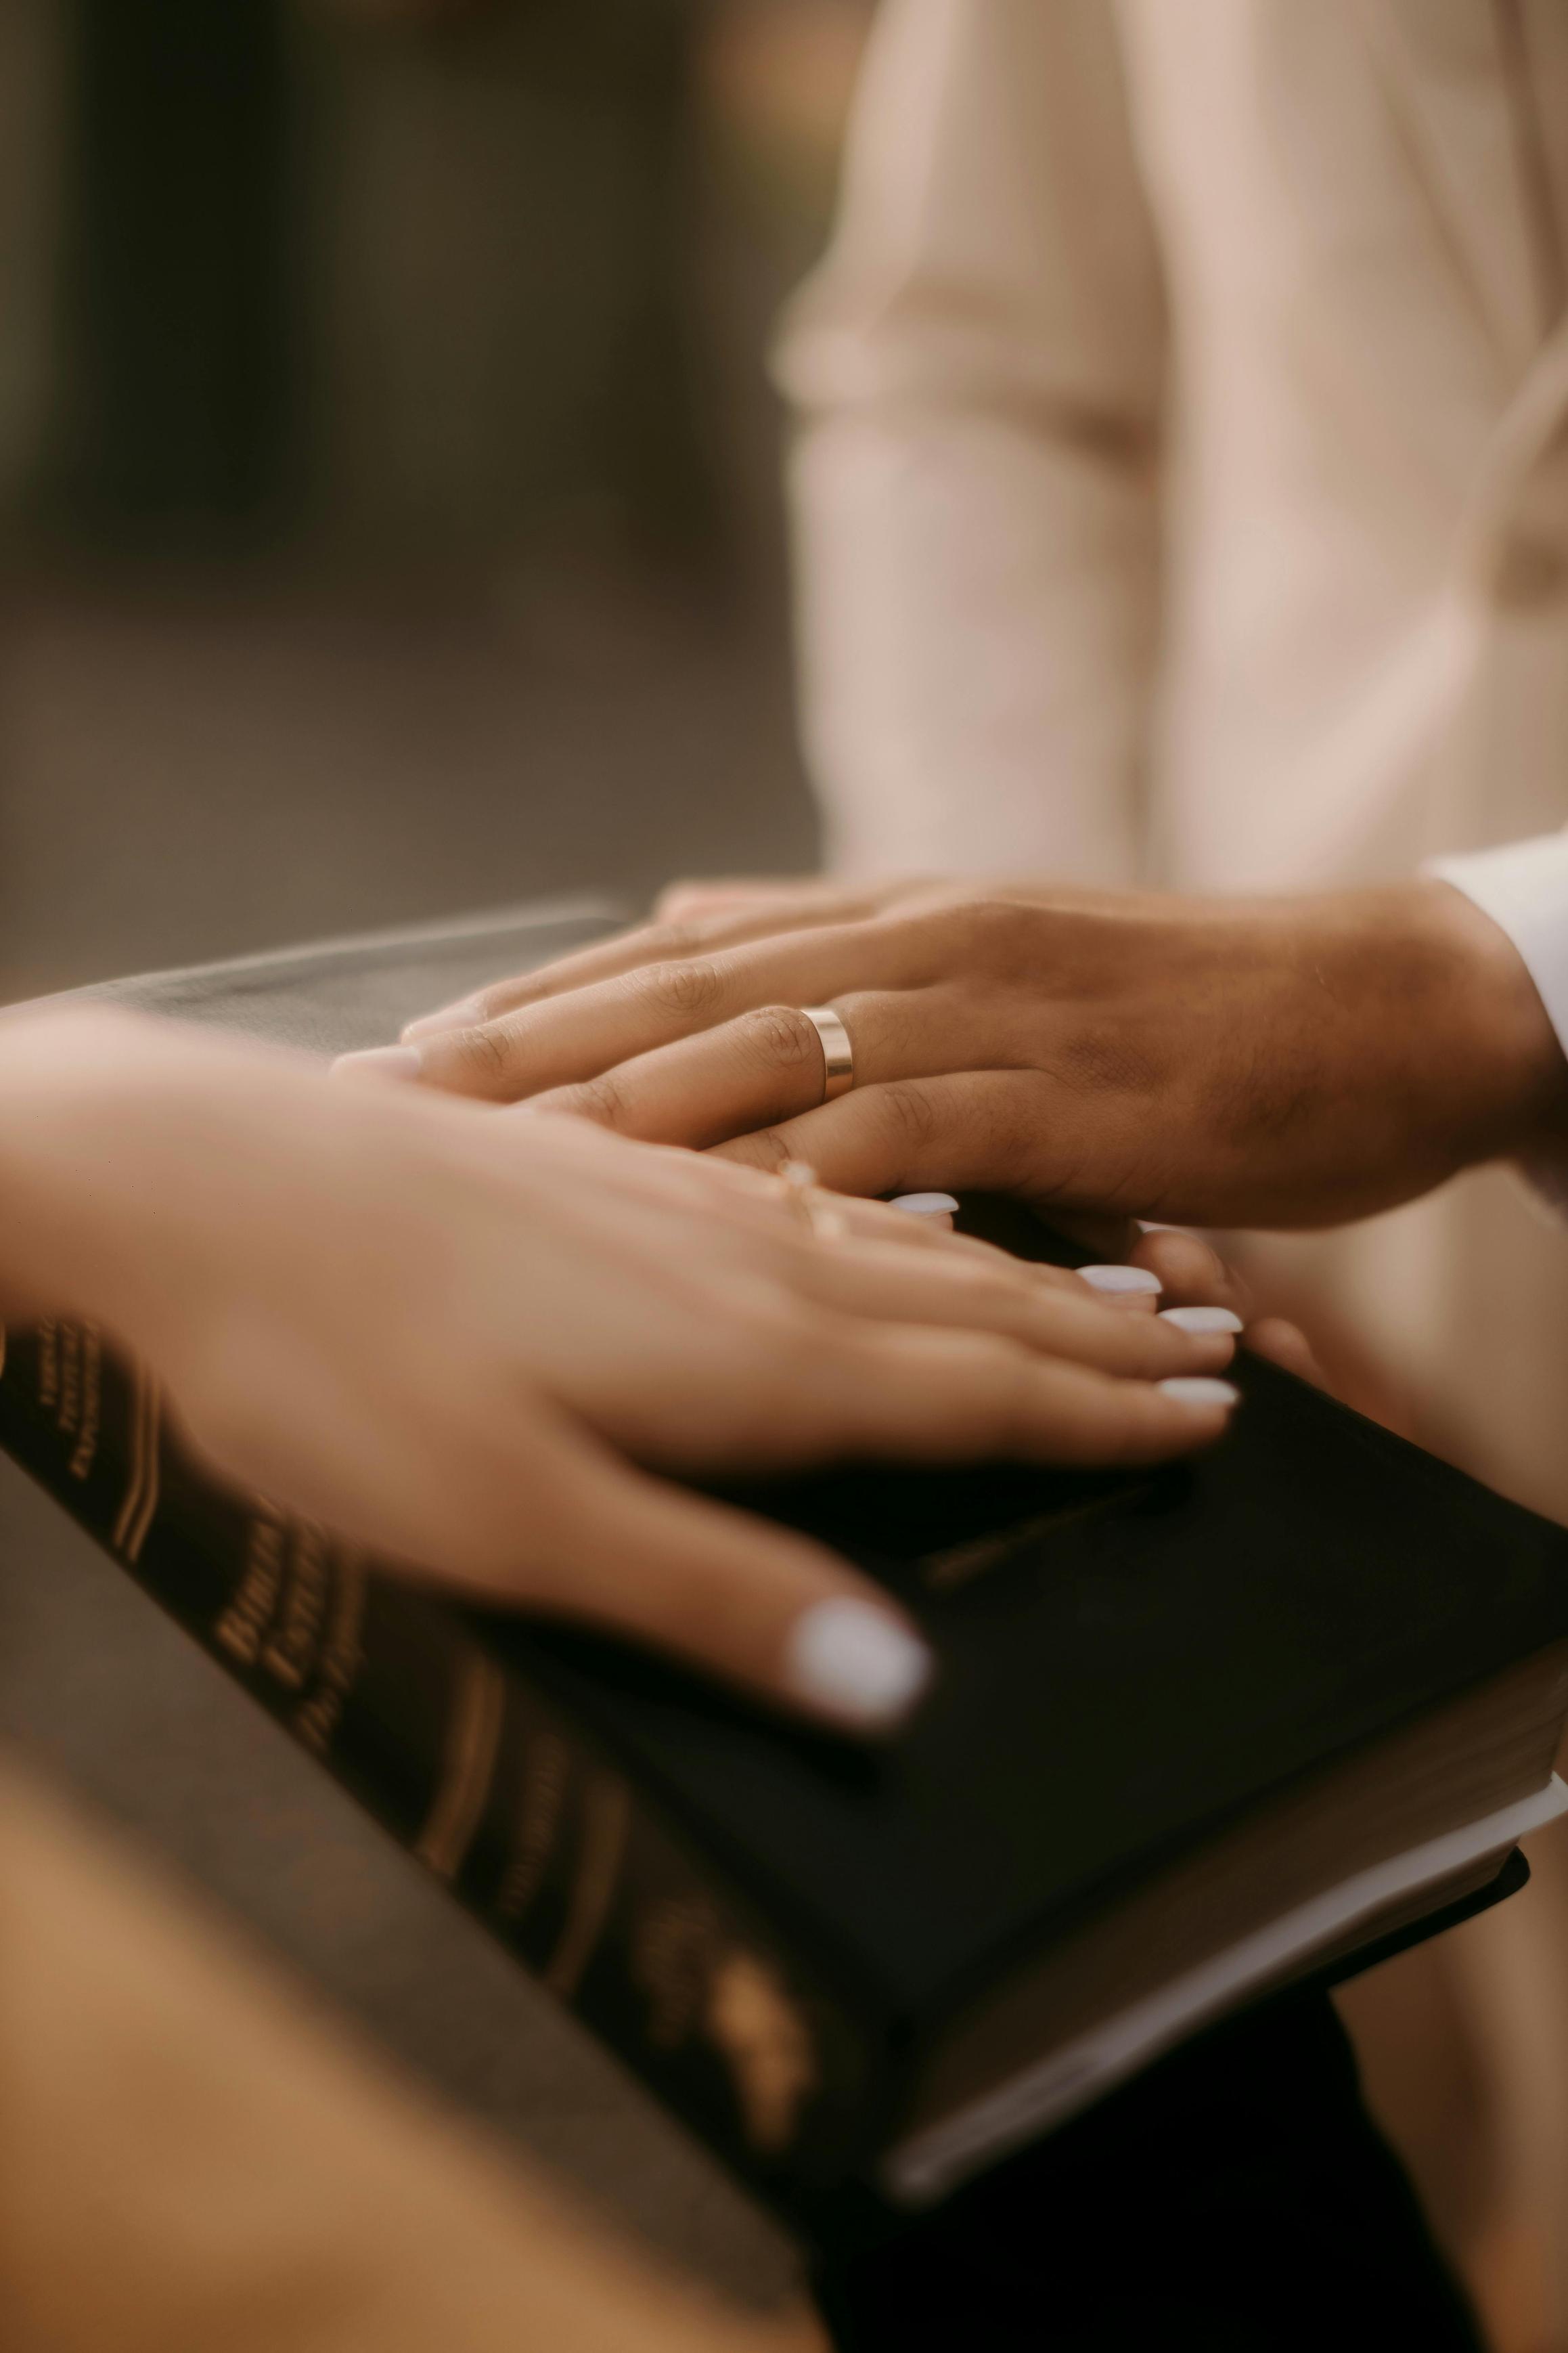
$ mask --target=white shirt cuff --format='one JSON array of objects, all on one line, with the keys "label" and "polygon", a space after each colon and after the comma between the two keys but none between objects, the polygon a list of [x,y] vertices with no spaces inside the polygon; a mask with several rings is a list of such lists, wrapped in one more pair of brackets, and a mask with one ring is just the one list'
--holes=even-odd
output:
[{"label": "white shirt cuff", "polygon": [[[1422,871],[1456,887],[1492,919],[1514,944],[1535,986],[1564,1053],[1568,1055],[1568,833],[1555,833],[1481,851],[1434,859]],[[1531,1163],[1525,1173],[1560,1210],[1568,1211],[1568,1161]]]}]

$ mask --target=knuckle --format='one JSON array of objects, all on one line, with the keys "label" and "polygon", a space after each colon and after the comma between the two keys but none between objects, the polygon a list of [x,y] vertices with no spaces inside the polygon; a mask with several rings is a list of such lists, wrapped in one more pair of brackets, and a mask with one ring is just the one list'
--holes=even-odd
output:
[{"label": "knuckle", "polygon": [[1052,1072],[1061,1084],[1082,1095],[1096,1096],[1118,1093],[1145,1097],[1153,1094],[1163,1074],[1160,1059],[1139,1044],[1136,1039],[1113,1023],[1088,1024],[1061,1039],[1052,1057]]},{"label": "knuckle", "polygon": [[991,971],[1014,972],[1033,949],[1037,911],[1005,899],[977,899],[955,909],[944,910],[934,921],[942,924],[949,944],[957,946],[964,966],[978,965]]},{"label": "knuckle", "polygon": [[744,1031],[747,1045],[769,1069],[795,1070],[821,1055],[820,1039],[813,1024],[796,1008],[777,1005],[763,1008],[746,1018]]},{"label": "knuckle", "polygon": [[658,920],[642,934],[640,944],[649,955],[663,959],[677,960],[689,957],[700,951],[705,943],[705,935],[701,926],[689,919]]},{"label": "knuckle", "polygon": [[963,1300],[976,1326],[1002,1332],[1035,1345],[1038,1324],[1035,1296],[1030,1287],[1006,1273],[993,1273],[989,1269],[978,1271],[965,1271]]},{"label": "knuckle", "polygon": [[720,965],[710,959],[695,958],[652,966],[636,976],[636,988],[647,1007],[654,1012],[686,1018],[699,1018],[714,1011],[722,1000],[725,984]]},{"label": "knuckle", "polygon": [[1049,1082],[1037,1072],[1011,1072],[988,1091],[986,1112],[987,1153],[1000,1177],[1009,1184],[1026,1182],[1038,1160],[1042,1137],[1052,1134],[1052,1115],[1057,1107]]},{"label": "knuckle", "polygon": [[490,1082],[508,1076],[512,1065],[510,1035],[498,1024],[485,1021],[454,1033],[447,1042],[447,1050],[458,1073]]},{"label": "knuckle", "polygon": [[888,1082],[881,1091],[881,1109],[883,1117],[897,1141],[906,1151],[919,1153],[936,1140],[939,1131],[939,1117],[930,1092],[921,1082],[895,1081]]},{"label": "knuckle", "polygon": [[618,1128],[625,1124],[631,1113],[624,1086],[614,1073],[606,1073],[562,1092],[553,1102],[552,1107],[609,1127]]},{"label": "knuckle", "polygon": [[777,1176],[797,1154],[786,1129],[766,1128],[758,1131],[725,1148],[727,1155],[733,1157],[743,1157],[745,1164]]}]

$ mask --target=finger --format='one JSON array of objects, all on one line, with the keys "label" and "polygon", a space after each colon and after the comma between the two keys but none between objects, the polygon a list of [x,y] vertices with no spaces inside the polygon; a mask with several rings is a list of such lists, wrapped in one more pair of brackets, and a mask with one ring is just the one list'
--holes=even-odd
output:
[{"label": "finger", "polygon": [[822,1102],[826,1081],[824,1048],[817,1028],[801,1008],[783,1004],[760,1008],[689,1038],[630,1058],[593,1080],[536,1096],[533,1108],[584,1117],[638,1140],[702,1148],[814,1108]]},{"label": "finger", "polygon": [[[823,1102],[827,1075],[821,1035],[798,998],[756,1005],[730,1018],[703,1023],[685,1037],[622,1060],[584,1082],[534,1095],[535,1107],[585,1117],[636,1139],[704,1148],[812,1110]],[[842,994],[833,1002],[851,1040],[856,1086],[861,1091],[889,1082],[994,1068],[1009,1058],[1005,1022],[994,1012],[980,1018],[963,1001],[940,990],[901,987]],[[1124,1248],[1132,1237],[1124,1219],[1084,1220],[1100,1238],[1100,1248]],[[1029,1058],[1030,1041],[1020,1039],[1016,1049],[1021,1063]]]},{"label": "finger", "polygon": [[[847,1234],[965,1259],[1045,1287],[1066,1287],[1076,1294],[1078,1277],[1067,1269],[1022,1261],[979,1238],[949,1230],[944,1219],[909,1215],[900,1205],[824,1192],[820,1187],[805,1198],[798,1187],[763,1171],[710,1155],[697,1155],[682,1148],[647,1146],[622,1159],[619,1146],[614,1162],[594,1164],[594,1179],[600,1187],[617,1183],[629,1200],[645,1202],[657,1194],[684,1214],[737,1218],[758,1229],[793,1237],[813,1228],[813,1204],[831,1211]],[[951,1201],[951,1195],[915,1197]],[[520,1116],[531,1105],[501,1117]]]},{"label": "finger", "polygon": [[786,878],[747,877],[683,880],[669,884],[658,895],[653,913],[655,923],[680,923],[716,917],[790,914],[798,910],[810,913],[837,902],[848,902],[857,896],[844,885],[820,876],[797,876]]},{"label": "finger", "polygon": [[761,916],[781,928],[816,920],[838,921],[916,900],[968,895],[965,888],[928,877],[910,876],[856,885],[827,875],[786,878],[742,878],[678,881],[666,887],[655,903],[654,922],[677,923],[710,918]]},{"label": "finger", "polygon": [[719,1146],[721,1156],[775,1172],[792,1159],[814,1166],[823,1185],[838,1193],[889,1195],[937,1187],[961,1192],[967,1187],[1018,1194],[1047,1219],[1060,1208],[1135,1212],[1140,1207],[1146,1161],[1131,1113],[1115,1104],[1096,1104],[1092,1187],[1083,1177],[1088,1162],[1065,1118],[1061,1092],[1041,1072],[1021,1070],[966,1070],[944,1076],[858,1087],[835,1102]]},{"label": "finger", "polygon": [[209,1381],[194,1384],[201,1410],[179,1415],[193,1443],[229,1476],[325,1523],[406,1574],[509,1605],[573,1617],[650,1642],[852,1731],[889,1730],[916,1701],[930,1674],[930,1655],[908,1620],[879,1590],[810,1539],[668,1485],[632,1468],[564,1412],[532,1396],[524,1413],[412,1413],[401,1390],[382,1398],[339,1387],[323,1366],[289,1352],[275,1370],[299,1409],[298,1424],[282,1425],[260,1407],[270,1366],[247,1364],[258,1385],[236,1392],[227,1410],[211,1407]]},{"label": "finger", "polygon": [[907,929],[873,923],[847,930],[839,925],[794,932],[748,946],[644,965],[612,978],[550,996],[468,1028],[429,1033],[395,1050],[416,1058],[411,1072],[430,1085],[493,1101],[512,1101],[592,1078],[630,1059],[711,1028],[739,1014],[776,1004],[796,1007],[827,1001],[850,961],[872,989],[900,987],[916,948]]},{"label": "finger", "polygon": [[522,974],[500,979],[405,1024],[400,1035],[405,1041],[484,1023],[523,1006],[613,977],[643,964],[696,953],[708,942],[704,927],[658,921],[616,934],[613,937]]},{"label": "finger", "polygon": [[1026,1346],[1127,1378],[1149,1379],[1223,1370],[1235,1353],[1232,1331],[1218,1327],[1190,1330],[1154,1316],[1131,1317],[1102,1304],[1086,1291],[1044,1286],[1016,1261],[930,1253],[880,1239],[845,1242],[831,1249],[804,1249],[793,1274],[793,1286],[837,1311],[880,1322],[962,1328],[1008,1337]]},{"label": "finger", "polygon": [[[1221,1380],[1175,1374],[1158,1383],[1114,1377],[1092,1368],[1039,1356],[1004,1339],[920,1328],[872,1334],[825,1353],[815,1406],[845,1432],[845,1446],[895,1459],[956,1462],[996,1456],[1048,1463],[1100,1467],[1154,1462],[1189,1452],[1222,1435],[1238,1395]],[[821,1432],[812,1429],[807,1441],[820,1445]]]},{"label": "finger", "polygon": [[1268,1316],[1247,1327],[1246,1345],[1252,1352],[1331,1396],[1337,1392],[1319,1362],[1306,1335],[1295,1325],[1281,1318]]},{"label": "finger", "polygon": [[509,1013],[645,967],[704,955],[795,930],[808,930],[867,918],[879,911],[875,894],[835,891],[815,899],[787,900],[776,892],[771,901],[740,901],[732,906],[672,916],[660,903],[653,921],[523,975],[499,981],[405,1025],[401,1036],[405,1043],[493,1021]]},{"label": "finger", "polygon": [[1199,1305],[1228,1310],[1246,1323],[1252,1314],[1250,1288],[1215,1250],[1198,1235],[1179,1229],[1161,1227],[1146,1231],[1131,1254],[1131,1262],[1157,1275],[1162,1285],[1163,1304],[1167,1310]]},{"label": "finger", "polygon": [[812,1541],[732,1508],[680,1491],[584,1445],[574,1448],[554,1527],[537,1535],[535,1557],[515,1580],[510,1598],[605,1624],[846,1730],[871,1735],[892,1730],[918,1701],[933,1672],[930,1651],[910,1621],[880,1590]]}]

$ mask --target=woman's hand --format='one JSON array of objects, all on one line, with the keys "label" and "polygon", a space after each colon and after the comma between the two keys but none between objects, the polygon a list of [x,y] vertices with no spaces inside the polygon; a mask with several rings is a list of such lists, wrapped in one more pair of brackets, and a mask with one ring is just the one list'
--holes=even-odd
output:
[{"label": "woman's hand", "polygon": [[864,1729],[892,1722],[914,1699],[927,1669],[920,1641],[886,1597],[816,1544],[647,1474],[716,1474],[872,1455],[936,1462],[994,1456],[1102,1464],[1162,1460],[1214,1439],[1226,1421],[1229,1337],[1107,1304],[1076,1277],[1019,1263],[876,1204],[833,1203],[725,1163],[630,1145],[577,1120],[515,1120],[431,1092],[338,1082],[311,1061],[99,1011],[0,1020],[0,1292],[18,1313],[70,1313],[98,1320],[156,1367],[192,1440],[226,1473],[367,1547],[495,1599],[598,1620],[698,1660],[782,1701]]},{"label": "woman's hand", "polygon": [[[1445,883],[1296,899],[1200,901],[1046,891],[1023,901],[920,885],[909,895],[793,904],[784,932],[765,907],[706,913],[696,925],[630,935],[415,1027],[380,1062],[438,1088],[574,1113],[631,1136],[711,1146],[759,1167],[807,1159],[836,1189],[872,1195],[939,1185],[1014,1190],[1043,1207],[1204,1223],[1317,1226],[1366,1214],[1425,1190],[1470,1161],[1528,1152],[1563,1127],[1565,1069],[1550,1024],[1517,952],[1487,916]],[[835,1007],[854,1043],[854,1091],[825,1104],[822,1046],[802,1007]]]}]

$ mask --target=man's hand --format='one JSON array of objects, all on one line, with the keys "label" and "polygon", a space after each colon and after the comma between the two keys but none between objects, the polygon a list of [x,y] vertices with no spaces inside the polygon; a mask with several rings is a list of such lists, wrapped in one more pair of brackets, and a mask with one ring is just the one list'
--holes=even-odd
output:
[{"label": "man's hand", "polygon": [[723,1162],[626,1144],[580,1121],[512,1119],[431,1092],[333,1082],[318,1063],[97,1011],[0,1019],[0,1292],[18,1313],[78,1314],[100,1322],[155,1366],[192,1440],[226,1472],[368,1548],[499,1601],[597,1620],[697,1660],[786,1704],[867,1730],[893,1722],[916,1697],[928,1663],[917,1637],[885,1595],[816,1544],[653,1476],[774,1470],[847,1457],[1116,1462],[1163,1460],[1218,1436],[1234,1394],[1211,1377],[1230,1359],[1231,1337],[1109,1304],[1074,1276],[1020,1263],[878,1204],[835,1202]]},{"label": "man's hand", "polygon": [[[1458,892],[1427,883],[1302,899],[1190,901],[1042,890],[1024,900],[925,885],[845,901],[826,892],[778,902],[711,908],[689,923],[634,934],[414,1027],[383,1062],[437,1088],[577,1113],[631,1136],[710,1146],[764,1169],[807,1159],[836,1189],[879,1195],[934,1185],[1011,1189],[1044,1207],[1201,1223],[1317,1227],[1363,1215],[1423,1192],[1468,1163],[1532,1151],[1565,1127],[1568,1071],[1526,970],[1506,936]],[[832,1004],[855,1047],[854,1091],[824,1105],[822,1048],[799,1008]]]}]

